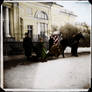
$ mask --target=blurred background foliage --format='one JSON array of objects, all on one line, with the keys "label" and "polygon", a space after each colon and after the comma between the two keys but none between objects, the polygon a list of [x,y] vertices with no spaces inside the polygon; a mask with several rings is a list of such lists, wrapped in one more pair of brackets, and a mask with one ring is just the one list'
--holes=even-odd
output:
[{"label": "blurred background foliage", "polygon": [[85,23],[81,23],[81,26],[79,27],[75,25],[69,24],[67,24],[63,26],[61,26],[60,30],[59,30],[62,35],[64,39],[71,39],[72,36],[75,35],[80,32],[82,33],[85,39],[86,40],[82,39],[81,38],[80,42],[79,46],[82,47],[90,47],[90,30],[89,26]]}]

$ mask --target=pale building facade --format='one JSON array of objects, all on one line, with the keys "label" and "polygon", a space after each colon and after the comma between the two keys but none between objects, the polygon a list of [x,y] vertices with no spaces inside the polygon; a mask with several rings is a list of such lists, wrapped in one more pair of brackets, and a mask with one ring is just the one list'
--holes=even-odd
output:
[{"label": "pale building facade", "polygon": [[53,4],[51,8],[51,14],[52,22],[52,26],[57,26],[58,28],[58,29],[62,26],[63,26],[68,23],[70,24],[74,24],[77,16],[75,15],[71,12],[67,10],[65,10],[63,6],[55,4]]},{"label": "pale building facade", "polygon": [[13,37],[18,41],[22,41],[25,35],[25,32],[29,32],[30,36],[31,36],[33,41],[37,41],[40,35],[41,36],[44,38],[47,38],[44,40],[47,40],[51,34],[52,32],[52,28],[53,26],[57,26],[58,28],[59,30],[59,28],[67,23],[72,23],[72,25],[75,21],[76,15],[75,15],[70,12],[66,12],[64,9],[64,7],[59,5],[55,3],[50,3],[50,2],[48,3],[44,2],[46,3],[34,2],[24,2],[10,3],[7,2],[3,3],[3,30],[5,37]]},{"label": "pale building facade", "polygon": [[48,38],[49,34],[48,30],[51,30],[51,22],[50,18],[51,18],[50,10],[50,6],[40,3],[34,2],[36,3],[32,2],[34,3],[30,2],[32,3],[19,3],[19,11],[20,23],[23,23],[19,25],[23,25],[23,29],[22,31],[20,26],[20,30],[21,30],[23,34],[28,31],[31,32],[29,33],[33,35],[32,36],[33,40],[37,40],[39,35],[41,34],[45,34]]},{"label": "pale building facade", "polygon": [[18,12],[19,14],[18,9],[18,3],[13,3],[15,4],[11,3],[3,3],[2,10],[2,18],[3,22],[2,20],[3,24],[2,22],[3,30],[3,36],[7,38],[12,37],[16,38],[17,41],[19,38],[18,36],[19,32],[19,21]]}]

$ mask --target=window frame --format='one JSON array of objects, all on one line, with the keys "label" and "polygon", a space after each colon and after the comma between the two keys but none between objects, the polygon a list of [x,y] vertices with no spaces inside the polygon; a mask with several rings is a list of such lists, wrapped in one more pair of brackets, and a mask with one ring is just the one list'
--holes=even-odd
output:
[{"label": "window frame", "polygon": [[36,12],[35,17],[38,19],[48,20],[48,16],[46,12],[42,11],[38,11],[40,12]]}]

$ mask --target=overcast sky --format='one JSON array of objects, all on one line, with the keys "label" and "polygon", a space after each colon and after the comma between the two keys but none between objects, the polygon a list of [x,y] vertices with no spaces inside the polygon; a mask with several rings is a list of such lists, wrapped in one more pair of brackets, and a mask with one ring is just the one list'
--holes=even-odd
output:
[{"label": "overcast sky", "polygon": [[91,4],[89,2],[85,1],[81,2],[83,1],[78,2],[80,1],[64,1],[60,2],[60,1],[56,3],[63,5],[65,8],[66,9],[67,9],[74,12],[74,14],[78,16],[76,19],[77,22],[85,22],[89,25],[91,25]]}]

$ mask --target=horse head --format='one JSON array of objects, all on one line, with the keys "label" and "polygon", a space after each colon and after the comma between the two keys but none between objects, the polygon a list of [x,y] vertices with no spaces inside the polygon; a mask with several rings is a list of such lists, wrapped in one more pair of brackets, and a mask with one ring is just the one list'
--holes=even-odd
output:
[{"label": "horse head", "polygon": [[85,39],[82,33],[80,32],[74,37],[79,40],[82,39],[80,38]]}]

